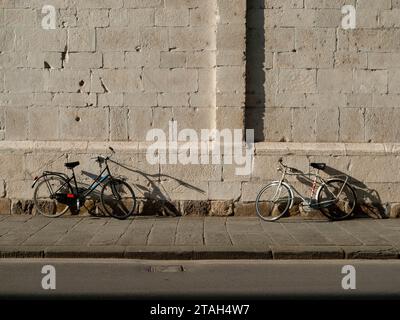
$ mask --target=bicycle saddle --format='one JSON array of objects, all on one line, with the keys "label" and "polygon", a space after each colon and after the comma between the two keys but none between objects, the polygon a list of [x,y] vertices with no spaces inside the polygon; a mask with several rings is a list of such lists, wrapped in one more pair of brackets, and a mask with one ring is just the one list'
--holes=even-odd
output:
[{"label": "bicycle saddle", "polygon": [[310,166],[313,168],[320,170],[324,170],[326,167],[327,166],[326,163],[310,163]]},{"label": "bicycle saddle", "polygon": [[65,163],[65,167],[69,168],[67,169],[72,169],[80,165],[80,162],[76,161],[78,162],[73,162]]}]

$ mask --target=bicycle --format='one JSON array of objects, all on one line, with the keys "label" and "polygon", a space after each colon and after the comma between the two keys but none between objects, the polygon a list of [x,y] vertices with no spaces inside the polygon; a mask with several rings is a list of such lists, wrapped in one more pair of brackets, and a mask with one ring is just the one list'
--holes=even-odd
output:
[{"label": "bicycle", "polygon": [[[79,213],[81,207],[94,191],[101,185],[100,198],[102,207],[107,214],[115,218],[122,220],[126,219],[133,214],[136,207],[136,198],[132,189],[124,180],[113,177],[108,166],[108,162],[115,153],[114,149],[110,147],[112,154],[108,156],[99,156],[90,159],[97,161],[99,165],[101,173],[97,176],[89,187],[78,187],[74,169],[81,164],[78,162],[71,162],[65,163],[65,167],[73,172],[69,177],[66,173],[46,171],[40,176],[35,178],[32,188],[35,188],[33,197],[34,205],[39,213],[47,217],[58,217],[66,213],[69,209],[73,212]],[[106,167],[102,170],[103,163]]]},{"label": "bicycle", "polygon": [[[278,172],[283,172],[280,180],[272,182],[263,188],[258,194],[256,200],[256,208],[257,214],[263,221],[276,221],[286,214],[293,206],[295,192],[301,199],[303,204],[311,208],[318,209],[329,219],[335,221],[347,219],[353,214],[357,201],[356,194],[353,188],[349,183],[349,177],[345,175],[341,176],[335,176],[325,181],[319,174],[319,170],[326,170],[326,163],[310,163],[310,167],[317,169],[316,173],[309,172],[308,176],[304,173],[294,168],[289,167],[284,164],[282,159],[279,159],[279,163]],[[309,199],[304,196],[285,179],[287,175],[303,177],[312,182],[311,193]]]}]

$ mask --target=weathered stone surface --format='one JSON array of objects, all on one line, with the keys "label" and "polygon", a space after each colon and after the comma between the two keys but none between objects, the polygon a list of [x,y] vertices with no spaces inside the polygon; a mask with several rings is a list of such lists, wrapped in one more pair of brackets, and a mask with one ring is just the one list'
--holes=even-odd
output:
[{"label": "weathered stone surface", "polygon": [[233,202],[231,201],[211,201],[211,205],[209,215],[212,216],[229,216],[233,215],[234,211],[233,210]]},{"label": "weathered stone surface", "polygon": [[182,211],[184,216],[205,216],[209,215],[210,208],[211,206],[209,201],[184,201],[182,205]]}]

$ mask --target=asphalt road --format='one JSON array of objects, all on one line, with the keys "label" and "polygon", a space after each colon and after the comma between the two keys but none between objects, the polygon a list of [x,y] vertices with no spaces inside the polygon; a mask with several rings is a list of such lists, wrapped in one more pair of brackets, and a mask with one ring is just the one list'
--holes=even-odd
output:
[{"label": "asphalt road", "polygon": [[[0,263],[0,298],[24,297],[28,298],[55,297],[72,297],[76,298],[93,297],[120,298],[182,297],[219,298],[223,297],[276,298],[288,297],[293,298],[313,297],[336,298],[368,297],[381,298],[400,298],[400,261],[391,260],[379,261],[342,260],[318,261],[192,261],[105,260],[76,259],[72,260],[24,259],[2,259]],[[343,290],[341,281],[346,275],[341,273],[344,265],[351,265],[355,267],[356,275],[356,289]],[[55,290],[42,288],[43,278],[49,279],[50,272],[42,273],[44,265],[52,265],[55,270]],[[53,282],[43,281],[48,284]]]}]

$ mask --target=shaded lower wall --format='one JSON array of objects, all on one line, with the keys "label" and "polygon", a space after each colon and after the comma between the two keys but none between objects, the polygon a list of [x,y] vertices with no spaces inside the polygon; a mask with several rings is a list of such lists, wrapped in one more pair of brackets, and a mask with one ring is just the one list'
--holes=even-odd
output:
[{"label": "shaded lower wall", "polygon": [[[331,175],[350,174],[352,185],[356,188],[359,202],[358,212],[372,216],[386,215],[398,217],[400,209],[400,174],[398,162],[400,153],[400,146],[396,144],[328,144],[264,143],[256,144],[253,173],[246,176],[235,175],[236,166],[232,164],[184,165],[150,165],[146,159],[147,144],[138,144],[114,143],[113,147],[117,152],[114,159],[119,165],[112,163],[111,170],[114,175],[125,177],[139,198],[138,211],[142,214],[179,215],[256,216],[254,204],[257,194],[263,185],[280,177],[276,171],[278,159],[283,156],[284,162],[305,172],[309,172],[309,162],[326,162],[328,167],[323,174],[327,176]],[[87,183],[91,181],[87,175],[81,175],[81,171],[98,174],[99,166],[89,158],[106,152],[108,144],[98,143],[67,143],[23,142],[19,143],[0,142],[0,214],[35,213],[32,202],[33,194],[32,184],[35,177],[45,170],[54,170],[68,173],[63,162],[79,160],[82,164],[76,170],[80,180]],[[299,191],[309,194],[311,186],[295,179],[288,179]],[[297,206],[291,214],[311,215],[308,211],[297,210]]]}]

